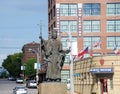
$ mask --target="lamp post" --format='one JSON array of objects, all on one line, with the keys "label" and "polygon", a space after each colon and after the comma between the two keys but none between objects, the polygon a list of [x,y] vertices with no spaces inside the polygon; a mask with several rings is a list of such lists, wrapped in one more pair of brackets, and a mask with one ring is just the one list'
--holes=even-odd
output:
[{"label": "lamp post", "polygon": [[[72,51],[72,37],[70,29],[70,24],[68,24],[68,32],[69,40],[70,44],[69,42],[70,45],[69,46],[71,47],[70,56],[70,94],[74,94],[74,84],[73,81],[74,83],[73,79],[74,81],[73,77],[74,79],[73,70],[73,64]],[[61,33],[60,35],[60,40],[61,38]],[[53,29],[57,29],[59,28],[55,28]]]},{"label": "lamp post", "polygon": [[36,76],[36,81],[38,85],[38,75],[39,71],[38,66],[40,61],[39,60],[40,56],[39,58],[39,52],[38,54],[39,50],[38,49],[38,52],[36,52],[37,56],[37,63]]},{"label": "lamp post", "polygon": [[40,59],[39,52],[39,47],[38,50],[32,49],[30,47],[29,51],[33,51],[31,52],[36,53],[37,57],[37,61],[36,70],[36,82],[38,85],[38,76],[39,70],[38,66],[40,62],[39,59]]},{"label": "lamp post", "polygon": [[73,74],[73,64],[72,51],[72,38],[70,28],[70,23],[68,26],[69,30],[68,35],[69,33],[69,38],[71,50],[70,55],[70,94],[74,94],[74,86],[73,79],[74,81],[73,77],[74,79]]}]

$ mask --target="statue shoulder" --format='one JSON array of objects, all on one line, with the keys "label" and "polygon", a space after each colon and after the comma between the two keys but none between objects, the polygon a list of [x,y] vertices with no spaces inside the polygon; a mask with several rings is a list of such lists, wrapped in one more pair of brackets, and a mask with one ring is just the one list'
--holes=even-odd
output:
[{"label": "statue shoulder", "polygon": [[61,40],[57,39],[56,41],[60,44],[62,44]]}]

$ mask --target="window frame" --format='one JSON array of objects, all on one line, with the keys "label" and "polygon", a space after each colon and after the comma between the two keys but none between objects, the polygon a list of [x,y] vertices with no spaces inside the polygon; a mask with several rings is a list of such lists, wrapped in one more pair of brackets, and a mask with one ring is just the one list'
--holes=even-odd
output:
[{"label": "window frame", "polygon": [[86,3],[83,5],[84,11],[84,16],[99,16],[100,14],[100,3]]}]

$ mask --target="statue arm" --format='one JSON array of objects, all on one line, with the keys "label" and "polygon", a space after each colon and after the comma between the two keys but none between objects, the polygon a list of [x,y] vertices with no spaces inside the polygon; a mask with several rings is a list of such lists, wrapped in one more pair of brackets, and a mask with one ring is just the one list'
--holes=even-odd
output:
[{"label": "statue arm", "polygon": [[41,50],[45,51],[45,47],[47,43],[47,40],[45,40],[41,37],[40,36],[41,44]]},{"label": "statue arm", "polygon": [[62,45],[62,43],[60,43],[60,48],[59,52],[62,53],[67,54],[71,51],[70,48],[66,50],[63,50]]}]

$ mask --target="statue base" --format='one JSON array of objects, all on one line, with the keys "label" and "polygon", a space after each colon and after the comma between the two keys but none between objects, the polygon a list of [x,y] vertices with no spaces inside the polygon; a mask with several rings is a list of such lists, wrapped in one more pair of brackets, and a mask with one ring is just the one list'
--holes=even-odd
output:
[{"label": "statue base", "polygon": [[42,82],[44,83],[40,83],[38,87],[38,91],[39,93],[37,94],[67,94],[67,85],[65,83],[57,82]]}]

